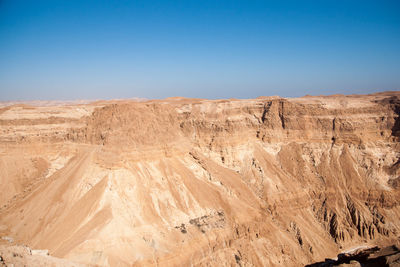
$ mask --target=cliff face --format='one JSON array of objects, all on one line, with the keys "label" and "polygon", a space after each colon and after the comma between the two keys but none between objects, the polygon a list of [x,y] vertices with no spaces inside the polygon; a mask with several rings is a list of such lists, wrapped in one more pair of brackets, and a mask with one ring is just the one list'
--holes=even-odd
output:
[{"label": "cliff face", "polygon": [[146,102],[112,101],[79,105],[36,107],[19,105],[0,109],[0,158],[1,182],[4,192],[0,198],[0,235],[10,237],[35,249],[48,249],[51,255],[83,263],[113,266],[117,264],[162,265],[302,265],[332,257],[341,250],[365,243],[379,245],[397,242],[400,229],[400,172],[399,167],[400,103],[398,91],[364,96],[307,97],[292,99],[269,97],[247,100],[207,100],[178,98]]}]

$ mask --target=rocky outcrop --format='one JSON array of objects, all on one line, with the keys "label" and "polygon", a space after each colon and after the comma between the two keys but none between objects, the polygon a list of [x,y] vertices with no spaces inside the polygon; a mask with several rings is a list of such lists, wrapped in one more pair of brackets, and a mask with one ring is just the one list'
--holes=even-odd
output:
[{"label": "rocky outcrop", "polygon": [[376,246],[368,248],[362,248],[356,249],[352,251],[338,254],[336,261],[332,259],[327,259],[323,262],[315,263],[306,266],[312,267],[333,266],[358,266],[381,267],[385,266],[389,267],[400,266],[400,253],[399,248],[393,245],[388,247],[380,248]]},{"label": "rocky outcrop", "polygon": [[399,92],[388,92],[372,95],[289,98],[269,97],[246,100],[208,100],[179,98],[144,102],[108,101],[78,105],[38,107],[26,106],[7,106],[0,114],[0,150],[1,184],[6,185],[7,191],[0,199],[0,236],[11,236],[18,242],[40,250],[48,249],[50,255],[88,264],[107,266],[122,265],[253,265],[303,265],[318,261],[358,244],[388,245],[398,238],[400,229],[400,197]]}]

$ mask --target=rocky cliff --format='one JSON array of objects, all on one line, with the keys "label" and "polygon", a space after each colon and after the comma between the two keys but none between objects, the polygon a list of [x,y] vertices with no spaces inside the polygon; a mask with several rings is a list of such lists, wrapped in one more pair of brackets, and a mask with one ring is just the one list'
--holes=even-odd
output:
[{"label": "rocky cliff", "polygon": [[248,100],[212,100],[177,98],[139,102],[129,101],[103,101],[86,104],[46,106],[18,105],[3,107],[0,111],[0,162],[2,193],[0,197],[0,236],[13,238],[15,243],[25,244],[35,249],[48,249],[50,255],[81,263],[105,266],[142,265],[180,266],[185,265],[241,266],[284,265],[300,266],[333,257],[341,251],[361,244],[386,245],[398,242],[400,227],[400,117],[400,92],[385,92],[373,95],[327,96],[294,98],[264,97]]}]

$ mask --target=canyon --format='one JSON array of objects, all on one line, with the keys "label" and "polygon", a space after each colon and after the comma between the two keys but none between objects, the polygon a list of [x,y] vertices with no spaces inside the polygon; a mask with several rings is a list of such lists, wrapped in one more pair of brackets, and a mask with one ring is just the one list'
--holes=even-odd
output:
[{"label": "canyon", "polygon": [[71,103],[16,103],[0,105],[0,236],[0,263],[34,266],[301,266],[323,261],[353,247],[400,246],[400,92],[393,91],[364,95],[305,96],[297,98],[267,97],[240,100],[236,99],[214,100],[175,97],[161,100],[115,100]]}]

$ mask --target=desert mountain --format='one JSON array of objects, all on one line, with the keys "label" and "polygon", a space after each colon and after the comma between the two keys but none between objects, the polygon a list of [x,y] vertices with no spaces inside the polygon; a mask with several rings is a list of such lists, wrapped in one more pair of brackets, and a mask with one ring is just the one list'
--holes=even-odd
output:
[{"label": "desert mountain", "polygon": [[[322,261],[343,251],[359,246],[384,246],[398,244],[400,233],[400,92],[386,92],[370,95],[343,95],[294,98],[267,97],[245,100],[214,100],[175,98],[139,102],[126,100],[44,105],[19,104],[4,106],[0,109],[0,228],[2,261],[12,261],[12,256],[5,258],[5,251],[23,245],[38,250],[48,250],[53,264],[71,262],[102,266],[189,266],[301,266]],[[27,263],[33,257],[27,247],[23,253]],[[46,264],[46,255],[34,265]]]}]

